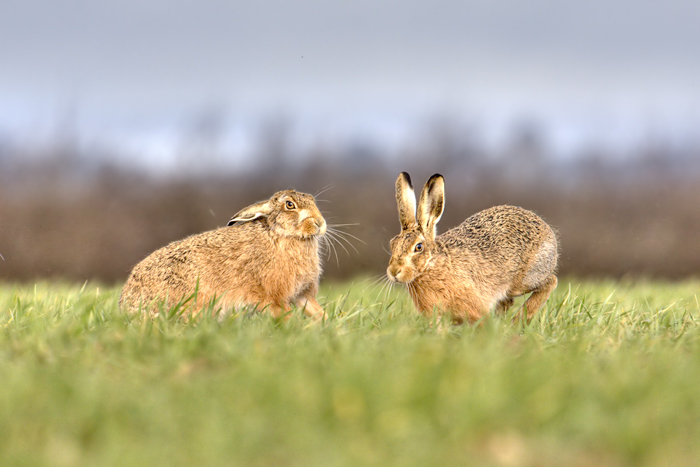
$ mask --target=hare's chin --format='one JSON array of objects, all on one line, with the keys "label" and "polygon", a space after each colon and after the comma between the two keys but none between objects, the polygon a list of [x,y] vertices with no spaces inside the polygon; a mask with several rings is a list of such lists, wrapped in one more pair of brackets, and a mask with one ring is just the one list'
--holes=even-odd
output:
[{"label": "hare's chin", "polygon": [[313,233],[302,231],[297,234],[297,237],[306,240],[317,239],[323,237],[323,233],[322,235],[320,231]]}]

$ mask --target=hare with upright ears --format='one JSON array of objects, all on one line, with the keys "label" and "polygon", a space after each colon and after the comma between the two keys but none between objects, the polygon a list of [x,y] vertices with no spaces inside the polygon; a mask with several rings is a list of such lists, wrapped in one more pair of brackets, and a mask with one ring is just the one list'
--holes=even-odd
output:
[{"label": "hare with upright ears", "polygon": [[319,241],[326,233],[327,225],[316,204],[313,196],[292,190],[276,192],[269,200],[248,206],[233,216],[226,227],[198,234],[172,243],[154,252],[135,266],[122,290],[120,304],[129,310],[150,309],[158,302],[170,306],[189,297],[194,297],[197,305],[203,305],[216,298],[218,305],[225,309],[246,306],[268,309],[274,317],[284,316],[294,304],[315,319],[325,318],[326,314],[315,298],[322,270],[319,252]]},{"label": "hare with upright ears", "polygon": [[434,311],[451,314],[452,320],[457,323],[477,321],[494,307],[499,312],[505,312],[513,303],[513,297],[531,293],[523,306],[528,321],[541,308],[557,285],[555,273],[558,255],[558,241],[552,228],[533,212],[518,207],[508,206],[493,207],[472,215],[460,225],[436,237],[436,226],[442,215],[445,203],[444,178],[438,174],[433,175],[423,187],[416,211],[416,200],[409,175],[404,172],[397,178],[396,195],[402,232],[391,240],[391,259],[386,273],[391,281],[405,283],[416,308],[424,314],[431,315]]}]

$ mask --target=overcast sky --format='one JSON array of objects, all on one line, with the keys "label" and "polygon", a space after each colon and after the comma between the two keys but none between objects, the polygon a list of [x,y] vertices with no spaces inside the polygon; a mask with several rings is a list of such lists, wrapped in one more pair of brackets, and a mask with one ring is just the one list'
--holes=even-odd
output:
[{"label": "overcast sky", "polygon": [[700,124],[700,2],[693,0],[642,1],[624,0],[530,0],[526,1],[462,0],[456,1],[280,0],[230,1],[203,0],[1,0],[0,5],[0,133],[19,133],[49,126],[64,112],[76,111],[83,131],[115,133],[136,139],[176,124],[183,115],[215,106],[243,121],[282,109],[321,131],[332,122],[342,130],[382,132],[429,114],[444,111],[480,120],[487,130],[523,118],[539,118],[562,140],[581,138],[633,138],[650,129],[684,137]]}]

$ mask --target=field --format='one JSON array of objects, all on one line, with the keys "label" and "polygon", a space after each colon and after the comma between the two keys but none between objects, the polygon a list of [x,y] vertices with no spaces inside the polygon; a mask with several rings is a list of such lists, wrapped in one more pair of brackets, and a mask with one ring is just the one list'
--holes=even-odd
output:
[{"label": "field", "polygon": [[325,284],[320,295],[331,317],[325,324],[314,324],[296,314],[285,324],[265,316],[240,313],[218,320],[205,313],[188,321],[164,314],[154,320],[123,315],[117,307],[119,288],[51,283],[0,286],[0,465],[99,466],[103,465],[382,466],[472,465],[485,466],[616,466],[696,465],[700,456],[700,307],[696,296],[700,282],[585,282],[564,279],[544,310],[529,325],[513,324],[510,316],[488,318],[478,326],[453,327],[418,317],[402,289],[382,293],[367,282]]}]

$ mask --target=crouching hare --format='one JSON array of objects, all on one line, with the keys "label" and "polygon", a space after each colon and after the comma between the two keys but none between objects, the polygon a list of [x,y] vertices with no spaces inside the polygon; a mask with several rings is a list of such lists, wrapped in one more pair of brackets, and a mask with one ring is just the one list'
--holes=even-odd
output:
[{"label": "crouching hare", "polygon": [[445,203],[444,180],[440,174],[433,175],[423,187],[416,211],[416,199],[409,175],[404,172],[397,178],[396,195],[402,232],[391,240],[391,259],[386,273],[391,281],[405,283],[416,308],[422,313],[430,316],[434,312],[449,313],[454,323],[475,322],[494,308],[503,314],[513,303],[514,297],[532,293],[523,306],[522,315],[530,320],[546,301],[558,283],[555,274],[558,255],[558,241],[552,228],[533,212],[518,207],[508,206],[493,207],[472,215],[460,225],[436,237],[436,226],[442,215]]},{"label": "crouching hare", "polygon": [[327,225],[311,195],[287,189],[274,194],[269,200],[257,203],[245,208],[233,216],[226,227],[198,234],[172,243],[154,252],[135,266],[122,290],[120,305],[129,310],[158,310],[153,305],[160,303],[170,306],[191,296],[196,297],[196,305],[202,306],[216,297],[218,306],[227,309],[251,305],[261,310],[268,309],[274,317],[284,316],[294,304],[315,319],[323,319],[326,314],[315,298],[322,270],[319,252],[319,242],[326,233]]}]

